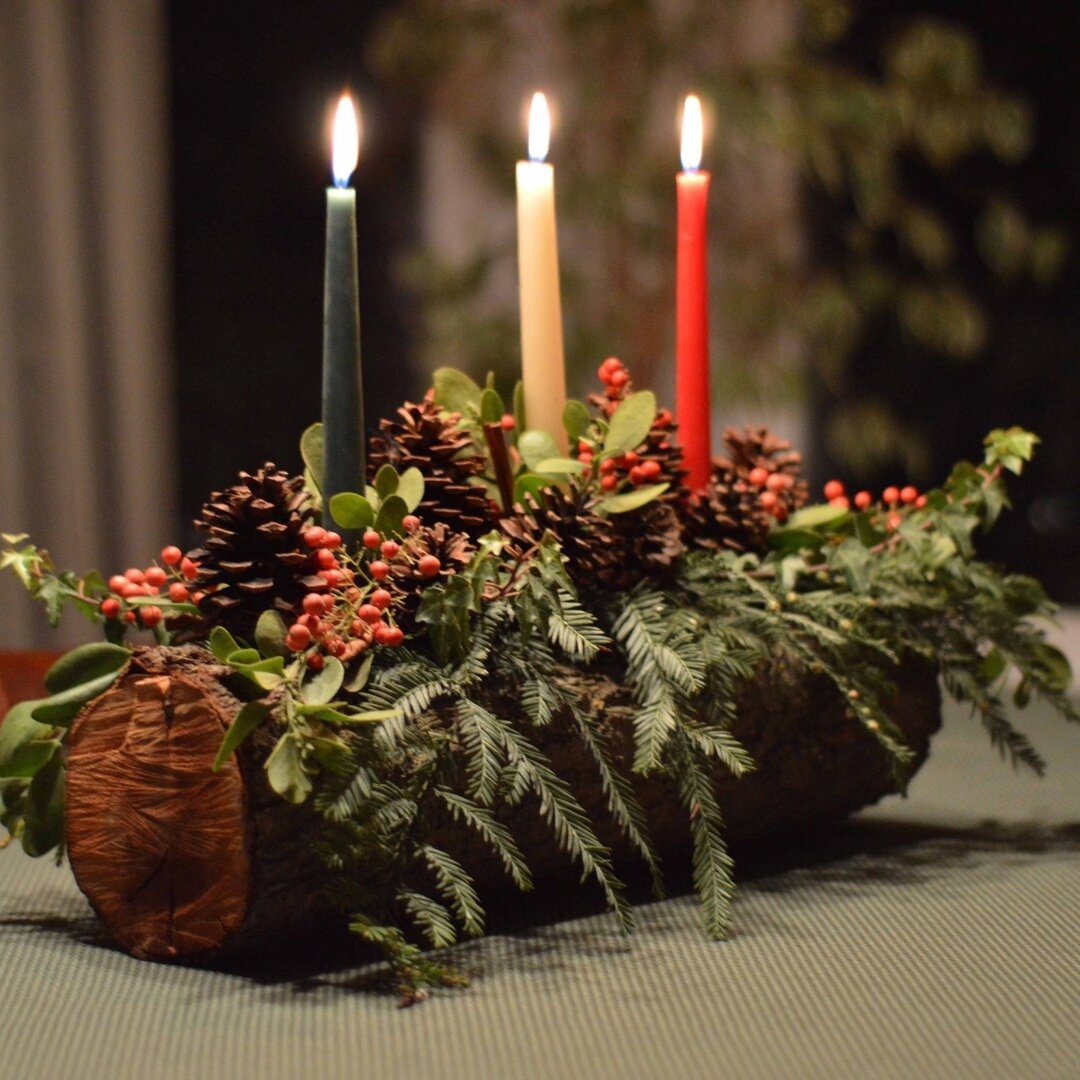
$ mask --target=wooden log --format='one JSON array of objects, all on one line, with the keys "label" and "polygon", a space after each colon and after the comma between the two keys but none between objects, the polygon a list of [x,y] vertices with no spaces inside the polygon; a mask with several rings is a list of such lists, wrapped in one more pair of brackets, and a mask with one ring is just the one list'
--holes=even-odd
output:
[{"label": "wooden log", "polygon": [[[140,959],[195,961],[254,947],[284,928],[309,922],[320,905],[325,872],[313,848],[320,824],[313,811],[286,804],[269,790],[262,766],[275,734],[264,728],[216,775],[210,768],[224,732],[241,705],[228,688],[230,673],[198,646],[136,650],[129,668],[114,687],[82,710],[72,726],[68,751],[67,846],[76,880],[119,944]],[[788,839],[837,820],[895,790],[887,759],[875,740],[849,716],[822,678],[774,663],[760,672],[741,694],[734,733],[754,756],[758,771],[741,780],[717,776],[731,844],[736,848]],[[615,666],[590,672],[567,668],[558,674],[566,690],[597,714],[624,771],[632,757],[632,701]],[[941,715],[936,675],[928,665],[908,664],[896,672],[897,693],[889,711],[921,765]],[[533,734],[596,823],[608,821],[603,793],[591,760],[566,717]],[[634,777],[656,846],[669,866],[687,857],[687,815],[666,780]],[[557,846],[528,800],[505,816],[539,883],[577,876],[577,870]],[[471,833],[447,820],[432,841],[459,857],[487,895],[508,888],[499,862]],[[634,856],[615,830],[600,826],[619,863]],[[495,690],[487,696],[491,708],[514,709],[512,696]]]}]

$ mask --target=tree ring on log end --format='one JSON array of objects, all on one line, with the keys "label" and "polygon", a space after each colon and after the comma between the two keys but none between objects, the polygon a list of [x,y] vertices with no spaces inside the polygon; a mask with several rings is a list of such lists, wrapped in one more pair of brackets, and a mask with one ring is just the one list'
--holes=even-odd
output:
[{"label": "tree ring on log end", "polygon": [[190,959],[218,948],[243,924],[248,912],[252,874],[247,840],[245,783],[234,757],[216,774],[211,767],[225,731],[241,704],[214,678],[214,669],[194,657],[163,670],[146,649],[144,669],[138,649],[128,670],[114,686],[79,712],[70,732],[66,808],[66,845],[75,879],[119,945],[140,959]]}]

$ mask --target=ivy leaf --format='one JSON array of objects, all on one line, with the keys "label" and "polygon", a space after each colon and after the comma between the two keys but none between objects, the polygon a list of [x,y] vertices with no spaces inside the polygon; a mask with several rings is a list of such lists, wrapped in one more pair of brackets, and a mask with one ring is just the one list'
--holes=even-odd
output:
[{"label": "ivy leaf", "polygon": [[562,417],[563,424],[570,445],[574,446],[589,430],[592,420],[590,413],[583,403],[575,399],[569,399],[564,406]]},{"label": "ivy leaf", "polygon": [[627,492],[609,497],[603,500],[598,504],[597,509],[601,514],[615,514],[626,513],[637,509],[652,501],[664,493],[670,485],[666,482],[661,484],[643,486]]},{"label": "ivy leaf", "polygon": [[329,507],[331,516],[340,527],[347,530],[363,530],[371,527],[375,519],[375,513],[369,500],[363,496],[353,492],[337,493],[331,498]]},{"label": "ivy leaf", "polygon": [[265,657],[279,656],[285,658],[291,655],[291,651],[286,644],[287,627],[281,614],[276,609],[267,609],[259,617],[255,630],[255,638],[259,653]]},{"label": "ivy leaf", "polygon": [[385,499],[379,509],[374,526],[375,530],[382,535],[403,535],[403,520],[408,512],[408,507],[405,501],[397,494],[392,494]]},{"label": "ivy leaf", "polygon": [[617,456],[634,449],[642,443],[648,435],[656,416],[656,396],[650,391],[639,391],[626,397],[611,415],[603,449],[605,456]]},{"label": "ivy leaf", "polygon": [[334,699],[344,682],[344,667],[336,657],[327,657],[322,670],[313,674],[300,688],[300,697],[303,702],[310,705],[325,705]]},{"label": "ivy leaf", "polygon": [[396,494],[403,499],[409,512],[413,512],[419,505],[423,499],[425,487],[424,478],[422,472],[414,466],[407,469],[399,478]]},{"label": "ivy leaf", "polygon": [[500,395],[492,387],[483,391],[480,400],[480,418],[482,423],[499,423],[506,411]]},{"label": "ivy leaf", "polygon": [[94,643],[78,647],[63,656],[48,671],[44,680],[45,689],[51,694],[56,694],[117,671],[127,663],[131,655],[129,649],[106,643]]},{"label": "ivy leaf", "polygon": [[54,754],[46,765],[36,774],[31,782],[23,808],[24,826],[22,845],[26,854],[32,857],[39,857],[58,847],[63,842],[64,808],[64,771],[61,755]]},{"label": "ivy leaf", "polygon": [[266,702],[254,701],[246,704],[241,708],[227,730],[212,766],[212,770],[216,773],[222,768],[237,748],[266,718],[272,709]]},{"label": "ivy leaf", "polygon": [[539,471],[538,466],[540,462],[560,456],[559,448],[552,435],[544,431],[534,429],[523,432],[518,441],[518,449],[527,466],[532,470]]},{"label": "ivy leaf", "polygon": [[324,440],[322,423],[314,423],[305,430],[301,438],[300,445],[301,455],[305,465],[307,475],[313,483],[317,493],[321,494],[322,490],[324,473]]},{"label": "ivy leaf", "polygon": [[271,788],[286,801],[295,804],[304,803],[312,790],[312,783],[304,766],[301,752],[295,737],[286,731],[278,741],[267,760],[265,768]]},{"label": "ivy leaf", "polygon": [[479,409],[482,390],[469,376],[454,368],[444,367],[436,370],[434,376],[435,402],[444,409],[466,415],[470,406]]},{"label": "ivy leaf", "polygon": [[464,653],[470,626],[470,613],[476,610],[473,588],[463,573],[449,578],[445,585],[431,586],[424,590],[416,619],[428,627],[428,634],[440,663],[460,658]]}]

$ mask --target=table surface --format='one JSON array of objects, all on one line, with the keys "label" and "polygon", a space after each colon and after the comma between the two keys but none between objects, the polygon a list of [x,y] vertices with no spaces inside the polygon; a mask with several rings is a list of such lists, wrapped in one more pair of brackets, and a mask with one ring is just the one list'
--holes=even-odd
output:
[{"label": "table surface", "polygon": [[[237,971],[196,970],[140,963],[110,948],[65,868],[9,850],[0,855],[0,1078],[31,1080],[245,1077],[381,1078],[619,1078],[938,1078],[953,1080],[1080,1078],[1080,731],[1035,706],[1020,719],[1051,765],[1045,780],[1014,772],[997,760],[977,722],[949,706],[944,729],[906,799],[893,798],[859,816],[827,840],[759,860],[740,886],[731,940],[717,944],[703,938],[693,898],[679,897],[641,907],[636,934],[624,938],[604,915],[503,932],[457,950],[457,960],[474,976],[471,990],[443,993],[407,1011],[369,989],[360,971],[337,958],[310,954]],[[1080,616],[1068,619],[1064,643],[1076,662],[1080,657]]]}]

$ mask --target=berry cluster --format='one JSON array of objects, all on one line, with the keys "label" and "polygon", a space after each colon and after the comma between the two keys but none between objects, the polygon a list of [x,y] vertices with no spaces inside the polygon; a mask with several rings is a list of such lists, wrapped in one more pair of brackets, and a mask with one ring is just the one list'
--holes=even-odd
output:
[{"label": "berry cluster", "polygon": [[[347,663],[375,644],[393,648],[402,645],[405,635],[392,614],[396,598],[384,584],[391,571],[391,562],[407,556],[406,546],[370,528],[362,534],[362,547],[356,558],[345,555],[341,548],[341,536],[318,526],[311,526],[302,533],[305,545],[313,550],[319,569],[316,575],[320,582],[302,599],[303,614],[287,629],[286,644],[292,652],[305,653],[308,666],[314,670],[322,669],[329,654]],[[441,570],[440,559],[425,553],[416,560],[416,568],[422,577],[435,578]],[[418,517],[407,514],[401,525],[407,534],[414,533],[421,525]]]},{"label": "berry cluster", "polygon": [[902,519],[900,511],[902,507],[921,509],[925,507],[927,498],[912,485],[907,485],[901,488],[894,485],[886,486],[877,504],[869,491],[861,490],[849,499],[842,481],[832,479],[825,484],[823,490],[824,495],[829,504],[842,509],[850,509],[852,505],[860,512],[885,510],[885,524],[891,530],[897,529]]},{"label": "berry cluster", "polygon": [[750,490],[758,490],[757,502],[764,511],[776,518],[779,523],[785,521],[789,512],[784,496],[795,484],[794,477],[783,471],[774,471],[759,465],[751,469],[746,478]]},{"label": "berry cluster", "polygon": [[144,569],[131,568],[110,578],[108,584],[110,595],[100,602],[99,609],[107,620],[120,620],[152,630],[162,622],[164,615],[161,605],[141,603],[144,598],[162,597],[175,604],[191,602],[197,605],[205,594],[200,591],[191,592],[190,584],[198,577],[198,563],[183,555],[180,548],[170,545],[161,550],[160,560],[163,565],[154,564]]}]

